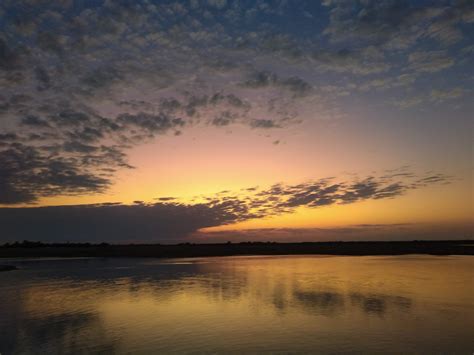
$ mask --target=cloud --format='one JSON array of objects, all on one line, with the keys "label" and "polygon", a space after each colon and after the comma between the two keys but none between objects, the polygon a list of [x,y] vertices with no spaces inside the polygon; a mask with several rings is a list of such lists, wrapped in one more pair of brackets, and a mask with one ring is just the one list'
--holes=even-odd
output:
[{"label": "cloud", "polygon": [[266,119],[256,119],[252,121],[251,122],[251,127],[256,128],[266,128],[264,129],[273,128],[278,128],[282,126],[277,125],[274,121]]},{"label": "cloud", "polygon": [[453,43],[462,39],[463,35],[460,24],[467,22],[472,22],[474,7],[470,1],[436,2],[418,6],[408,1],[388,0],[351,1],[339,0],[329,0],[322,3],[330,9],[330,23],[324,31],[335,42],[352,41],[358,41],[388,48],[403,49],[411,46],[426,37],[432,38],[447,43]]},{"label": "cloud", "polygon": [[392,101],[394,105],[399,107],[403,109],[407,109],[418,105],[424,102],[424,98],[421,96],[412,96],[402,99]]},{"label": "cloud", "polygon": [[441,90],[433,89],[431,92],[430,96],[432,101],[438,102],[440,103],[444,102],[448,100],[457,99],[463,97],[468,91],[462,88],[458,87],[457,88],[453,88],[446,90]]},{"label": "cloud", "polygon": [[31,115],[26,115],[28,116],[23,117],[21,121],[21,124],[27,126],[31,126],[41,128],[45,128],[50,127],[49,123],[45,120],[41,119],[40,117]]},{"label": "cloud", "polygon": [[242,82],[242,86],[250,88],[257,89],[271,87],[281,88],[290,92],[296,97],[303,97],[311,93],[313,89],[311,85],[302,79],[298,77],[293,76],[285,79],[280,79],[277,74],[271,72],[265,71],[261,71],[252,74],[251,78],[243,83]]},{"label": "cloud", "polygon": [[[195,203],[183,203],[174,198],[159,198],[157,203],[149,204],[141,201],[128,205],[110,203],[91,205],[15,208],[0,208],[0,222],[5,240],[16,240],[20,239],[58,241],[90,241],[99,240],[122,241],[142,241],[179,240],[188,237],[203,228],[221,226],[249,220],[290,213],[301,207],[312,208],[319,208],[330,205],[350,204],[362,201],[392,198],[398,197],[412,190],[435,184],[445,184],[453,181],[451,177],[441,174],[432,174],[420,176],[404,171],[396,170],[377,177],[373,176],[345,181],[328,178],[294,185],[276,184],[265,189],[249,188],[239,192],[225,191],[209,196],[201,196]],[[16,172],[23,181],[16,191],[6,191],[12,202],[28,201],[35,197],[29,192],[38,193],[35,189],[44,189],[39,193],[55,193],[55,189],[67,189],[71,194],[91,184],[95,189],[101,189],[106,181],[97,181],[93,177],[75,174],[71,172],[65,176],[63,167],[59,165],[56,176],[47,178],[49,186],[36,186],[37,180],[30,182],[28,174],[24,175],[20,166]],[[41,163],[31,158],[24,164],[36,164],[41,175]],[[0,179],[0,191],[5,192],[9,185],[2,184]],[[57,165],[62,162],[52,162]]]},{"label": "cloud", "polygon": [[[45,239],[58,241],[65,240],[111,240],[118,241],[174,239],[178,240],[197,229],[230,221],[234,216],[225,212],[225,208],[219,208],[208,205],[187,205],[158,203],[150,206],[141,204],[127,205],[91,205],[27,208],[16,209],[0,209],[0,219],[3,225],[2,232],[8,238],[14,238],[29,235],[28,239]],[[25,218],[32,224],[24,224]]]},{"label": "cloud", "polygon": [[208,4],[212,7],[214,7],[220,9],[224,8],[226,6],[227,2],[226,0],[207,0]]},{"label": "cloud", "polygon": [[2,38],[0,36],[0,70],[11,70],[18,69],[21,64],[21,57],[20,53],[11,48],[7,42]]},{"label": "cloud", "polygon": [[446,44],[453,44],[462,40],[464,35],[463,34],[460,24],[465,23],[470,23],[474,22],[474,6],[471,1],[467,0],[453,1],[453,6],[444,8],[442,13],[430,24],[426,31],[426,35],[432,38],[434,38]]},{"label": "cloud", "polygon": [[458,100],[466,96],[466,94],[471,91],[464,88],[458,87],[446,89],[432,89],[429,93],[416,95],[411,96],[406,98],[395,100],[392,102],[394,105],[404,109],[410,108],[421,104],[429,102],[437,104],[437,105],[445,103],[447,101]]},{"label": "cloud", "polygon": [[116,165],[115,157],[106,151],[99,152],[95,155],[87,155],[99,149],[79,144],[75,145],[71,144],[65,147],[65,151],[86,153],[82,158],[92,160],[88,162],[73,157],[60,156],[18,143],[9,144],[6,149],[0,151],[0,204],[8,204],[27,203],[36,201],[38,197],[61,195],[77,195],[87,193],[101,193],[110,185],[110,180],[102,174],[90,170],[90,165],[97,164],[102,165],[107,160],[112,166]]},{"label": "cloud", "polygon": [[385,56],[383,52],[374,46],[369,46],[361,49],[349,49],[345,48],[337,51],[318,50],[313,53],[312,58],[322,69],[338,72],[350,72],[350,73],[363,75],[384,72],[390,69],[390,64],[385,60]]},{"label": "cloud", "polygon": [[141,112],[135,115],[131,114],[122,114],[117,117],[118,123],[143,129],[145,132],[156,133],[163,133],[171,129],[181,127],[185,124],[183,120],[179,118],[171,118],[162,114],[154,115]]},{"label": "cloud", "polygon": [[[126,151],[132,146],[139,144],[148,139],[171,132],[178,135],[185,126],[198,124],[204,116],[215,116],[209,123],[218,126],[249,120],[249,127],[272,127],[273,121],[269,120],[255,123],[246,117],[247,113],[251,108],[249,103],[233,94],[215,93],[211,95],[184,95],[179,98],[162,98],[155,104],[149,104],[154,113],[141,111],[140,108],[146,108],[146,104],[131,102],[121,102],[121,106],[127,106],[131,112],[120,113],[114,117],[105,117],[89,107],[56,101],[42,102],[38,105],[27,96],[15,96],[10,101],[10,106],[16,106],[20,112],[19,135],[15,131],[0,133],[0,162],[2,162],[2,184],[9,197],[0,197],[0,203],[33,202],[39,197],[51,196],[62,192],[59,186],[65,187],[64,194],[97,193],[101,192],[113,182],[111,172],[118,168],[131,168],[126,159]],[[61,162],[68,173],[87,177],[87,183],[74,182],[61,184],[56,180],[49,183],[45,178],[56,176],[57,172],[47,170],[53,167],[48,161]],[[14,163],[14,159],[25,159],[32,164],[23,164],[21,174]],[[26,176],[30,190],[27,195],[23,195]],[[13,191],[18,191],[18,199],[12,197]],[[108,169],[109,174],[104,177],[104,169]],[[24,102],[32,102],[29,106],[24,107]],[[33,154],[24,157],[27,151]],[[43,175],[37,175],[40,169]],[[90,183],[94,179],[98,184]]]},{"label": "cloud", "polygon": [[454,59],[448,56],[448,54],[444,51],[418,51],[410,54],[408,58],[409,65],[413,70],[421,72],[437,72],[444,69],[451,67],[454,63]]},{"label": "cloud", "polygon": [[[415,7],[408,3],[391,0],[375,1],[325,1],[330,21],[324,32],[330,40],[322,36],[316,23],[326,23],[327,12],[316,13],[309,2],[239,2],[218,0],[189,2],[153,1],[80,3],[7,0],[0,3],[0,11],[4,14],[0,26],[0,121],[0,155],[3,160],[1,183],[9,198],[0,196],[0,200],[29,202],[61,192],[79,194],[99,193],[113,183],[113,170],[131,167],[127,160],[129,149],[165,134],[182,134],[190,127],[198,125],[221,127],[240,125],[253,129],[285,128],[307,120],[324,120],[345,117],[338,99],[358,91],[400,88],[452,66],[469,64],[469,56],[464,54],[465,60],[454,60],[455,47],[440,49],[432,47],[432,38],[441,43],[465,40],[465,23],[472,23],[472,6],[468,0]],[[433,89],[431,100],[424,97],[418,102],[439,102],[460,94],[452,87],[444,87],[443,92]],[[49,161],[61,163],[70,175],[83,177],[61,185]],[[13,151],[20,160],[28,150],[35,153],[34,164],[24,164],[22,174],[12,162]],[[429,41],[414,52],[393,52],[424,40]],[[358,84],[348,85],[351,75],[357,76]],[[407,55],[409,73],[405,71]],[[38,169],[42,172],[34,183]],[[413,106],[407,101],[403,107]]]},{"label": "cloud", "polygon": [[394,77],[386,76],[374,79],[367,81],[362,84],[358,85],[359,89],[364,92],[371,90],[378,90],[376,91],[387,90],[393,88],[406,87],[410,87],[416,80],[419,74],[414,72],[410,73],[406,73],[398,75]]}]

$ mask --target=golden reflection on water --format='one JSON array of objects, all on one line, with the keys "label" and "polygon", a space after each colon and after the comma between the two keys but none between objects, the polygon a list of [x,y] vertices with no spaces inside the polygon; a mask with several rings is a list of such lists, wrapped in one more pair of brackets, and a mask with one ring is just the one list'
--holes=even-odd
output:
[{"label": "golden reflection on water", "polygon": [[93,351],[110,353],[182,352],[256,352],[260,351],[329,352],[467,352],[474,350],[474,286],[472,282],[474,258],[465,256],[437,257],[432,256],[352,257],[283,256],[279,257],[241,257],[163,260],[149,259],[94,259],[21,262],[22,270],[0,275],[0,328],[0,354],[29,352],[54,353]]}]

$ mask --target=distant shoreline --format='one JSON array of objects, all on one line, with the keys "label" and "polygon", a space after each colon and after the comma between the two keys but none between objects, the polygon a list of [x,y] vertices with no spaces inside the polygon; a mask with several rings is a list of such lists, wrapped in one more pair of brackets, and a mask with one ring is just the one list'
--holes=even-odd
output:
[{"label": "distant shoreline", "polygon": [[58,244],[45,244],[37,242],[27,242],[0,246],[0,258],[25,257],[145,257],[167,258],[190,257],[234,256],[241,255],[344,255],[352,256],[387,255],[421,254],[440,255],[474,255],[474,242],[470,240],[457,240],[455,241],[422,241],[358,242],[314,242],[292,243],[256,242],[209,244],[198,244],[186,243],[173,245],[147,244],[114,245],[105,243],[97,244],[80,243]]}]

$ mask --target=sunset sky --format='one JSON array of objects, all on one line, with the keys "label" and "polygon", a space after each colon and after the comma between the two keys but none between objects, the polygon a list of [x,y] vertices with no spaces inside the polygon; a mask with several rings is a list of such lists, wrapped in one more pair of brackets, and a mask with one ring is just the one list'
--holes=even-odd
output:
[{"label": "sunset sky", "polygon": [[2,0],[0,8],[0,243],[15,240],[118,242],[212,242],[252,240],[274,241],[449,239],[472,238],[473,226],[473,159],[474,1],[338,0],[296,0],[82,1]]}]

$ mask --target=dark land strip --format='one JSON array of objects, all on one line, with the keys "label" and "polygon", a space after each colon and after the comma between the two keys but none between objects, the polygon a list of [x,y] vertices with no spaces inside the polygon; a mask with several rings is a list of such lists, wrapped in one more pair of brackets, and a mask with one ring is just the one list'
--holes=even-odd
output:
[{"label": "dark land strip", "polygon": [[[59,243],[47,244],[39,242],[27,242],[8,244],[0,246],[0,258],[23,257],[159,257],[166,257],[170,258],[183,257],[229,256],[246,255],[346,255],[350,256],[424,254],[437,255],[474,255],[474,240],[457,240],[455,241],[428,241],[352,242],[314,242],[292,243],[256,242],[210,244],[202,244],[184,243],[172,245],[158,244],[141,244],[115,245],[104,243],[99,244],[79,243]],[[1,271],[6,266],[0,266]]]}]

